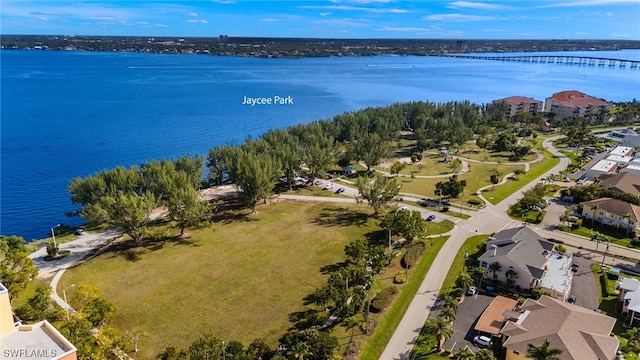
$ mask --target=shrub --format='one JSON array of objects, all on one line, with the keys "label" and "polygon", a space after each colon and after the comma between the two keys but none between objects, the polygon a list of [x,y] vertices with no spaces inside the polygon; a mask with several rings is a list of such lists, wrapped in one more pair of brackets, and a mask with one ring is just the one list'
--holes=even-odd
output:
[{"label": "shrub", "polygon": [[379,312],[385,310],[386,308],[391,302],[394,296],[398,291],[395,286],[387,286],[380,291],[371,302],[371,306],[373,311]]},{"label": "shrub", "polygon": [[441,212],[445,212],[449,211],[449,207],[446,207],[446,206],[442,208],[441,211]]},{"label": "shrub", "polygon": [[405,267],[411,267],[415,264],[425,248],[425,245],[421,243],[416,243],[411,246],[409,250],[406,251],[402,259],[402,266]]},{"label": "shrub", "polygon": [[474,205],[481,205],[482,203],[482,201],[478,199],[469,199],[468,202],[469,204]]},{"label": "shrub", "polygon": [[406,282],[407,278],[406,277],[406,273],[404,272],[398,272],[395,276],[393,282],[397,284],[401,284]]}]

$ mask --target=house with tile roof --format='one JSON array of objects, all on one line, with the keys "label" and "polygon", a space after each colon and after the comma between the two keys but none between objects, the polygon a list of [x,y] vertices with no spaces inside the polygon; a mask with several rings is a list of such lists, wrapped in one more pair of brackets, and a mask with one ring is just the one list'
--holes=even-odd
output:
[{"label": "house with tile roof", "polygon": [[570,118],[574,116],[581,116],[585,117],[596,116],[600,116],[604,113],[608,114],[608,113],[611,108],[611,104],[602,100],[598,99],[575,90],[558,92],[545,100],[545,112],[550,112],[561,118]]},{"label": "house with tile roof", "polygon": [[599,176],[599,181],[598,185],[603,188],[610,189],[638,196],[640,195],[640,177],[631,172],[622,172],[617,174],[607,174]]},{"label": "house with tile roof", "polygon": [[542,112],[543,106],[543,102],[532,98],[520,96],[512,96],[506,98],[494,100],[493,99],[492,103],[497,104],[502,102],[506,103],[509,107],[508,111],[505,115],[509,118],[520,112],[528,113],[532,115]]},{"label": "house with tile roof", "polygon": [[50,323],[46,320],[33,324],[26,325],[19,323],[14,323],[13,313],[11,308],[8,289],[4,285],[0,283],[0,359],[36,359],[77,360],[76,347],[68,340]]},{"label": "house with tile roof", "polygon": [[620,291],[619,295],[619,299],[622,303],[622,314],[627,314],[626,324],[630,326],[640,326],[640,280],[633,278],[622,278],[618,283],[618,287]]},{"label": "house with tile roof", "polygon": [[635,231],[640,230],[638,222],[640,218],[640,206],[635,205],[625,201],[611,198],[601,198],[581,203],[582,207],[582,216],[586,218],[599,222],[604,225],[614,226],[631,231]]},{"label": "house with tile roof", "polygon": [[503,346],[506,350],[506,360],[528,359],[526,355],[529,344],[539,345],[548,340],[551,348],[559,349],[563,352],[557,358],[564,360],[614,360],[620,344],[619,340],[610,334],[617,320],[612,317],[572,304],[543,295],[539,300],[528,299],[519,308],[520,314],[517,319],[507,321],[500,332],[504,337]]},{"label": "house with tile roof", "polygon": [[[572,258],[559,253],[554,250],[554,244],[544,239],[528,227],[522,227],[502,230],[487,240],[485,253],[478,258],[479,265],[487,270],[491,277],[503,283],[513,282],[513,286],[517,289],[528,289],[539,286],[548,291],[555,297],[565,300],[569,296],[573,274],[570,270]],[[495,262],[500,269],[494,273],[490,270]],[[513,275],[515,272],[515,279],[509,280],[509,274]]]},{"label": "house with tile roof", "polygon": [[518,301],[514,299],[501,296],[496,296],[483,312],[473,328],[480,334],[489,337],[498,336],[501,329],[509,318],[518,305]]}]

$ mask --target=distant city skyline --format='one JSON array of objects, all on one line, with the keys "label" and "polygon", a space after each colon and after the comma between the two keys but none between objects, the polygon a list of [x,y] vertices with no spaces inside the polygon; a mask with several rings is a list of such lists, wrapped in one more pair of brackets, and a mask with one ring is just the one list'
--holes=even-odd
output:
[{"label": "distant city skyline", "polygon": [[89,0],[67,1],[36,1],[0,0],[1,33],[5,34],[149,36],[214,37],[223,34],[233,37],[367,38],[502,39],[608,39],[640,40],[640,0],[502,1],[404,1],[382,0],[278,1],[209,0],[205,1],[107,1]]}]

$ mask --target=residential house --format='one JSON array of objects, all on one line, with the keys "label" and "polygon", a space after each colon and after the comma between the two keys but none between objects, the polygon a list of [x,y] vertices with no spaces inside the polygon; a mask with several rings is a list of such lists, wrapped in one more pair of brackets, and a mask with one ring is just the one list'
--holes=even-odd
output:
[{"label": "residential house", "polygon": [[571,257],[558,253],[554,251],[554,244],[541,237],[527,226],[503,230],[488,239],[485,253],[479,257],[479,265],[487,270],[490,278],[494,276],[492,264],[497,263],[500,270],[495,272],[495,279],[504,283],[511,281],[516,289],[528,289],[539,286],[548,291],[555,297],[565,300],[569,296],[573,273],[570,271]]},{"label": "residential house", "polygon": [[570,118],[574,116],[581,116],[585,117],[596,116],[603,116],[607,114],[611,108],[611,104],[604,101],[574,90],[555,93],[555,94],[545,100],[545,112],[550,112],[561,118]]},{"label": "residential house", "polygon": [[0,359],[46,359],[75,360],[77,359],[75,346],[70,342],[51,324],[46,319],[34,324],[24,325],[19,323],[15,323],[9,299],[9,293],[6,287],[0,282]]},{"label": "residential house", "polygon": [[614,360],[620,344],[616,337],[610,335],[616,321],[615,318],[572,304],[543,295],[539,300],[527,299],[519,309],[520,314],[516,319],[508,321],[500,331],[504,337],[503,346],[506,350],[506,360],[527,359],[528,344],[540,345],[548,339],[550,348],[558,349],[562,351],[558,358],[564,360]]},{"label": "residential house", "polygon": [[637,231],[639,228],[638,220],[640,219],[640,206],[635,205],[625,201],[611,198],[601,198],[581,203],[582,207],[582,216],[587,219],[597,221],[604,225],[614,226],[631,231]]},{"label": "residential house", "polygon": [[506,98],[494,100],[493,101],[494,104],[505,102],[509,107],[508,113],[504,114],[510,118],[520,112],[528,113],[532,115],[542,112],[543,106],[543,102],[532,98],[520,96],[512,96]]},{"label": "residential house", "polygon": [[640,195],[640,177],[631,172],[621,172],[618,174],[610,175],[606,174],[599,177],[599,186],[603,188],[609,189],[613,189],[622,192],[627,193],[638,196]]},{"label": "residential house", "polygon": [[614,130],[609,133],[608,138],[615,140],[621,145],[631,147],[640,147],[640,134],[638,134],[631,129],[623,129],[621,130]]},{"label": "residential house", "polygon": [[627,314],[627,324],[630,326],[640,326],[640,280],[632,278],[622,278],[618,283],[618,288],[620,289],[619,298],[622,303],[622,314]]},{"label": "residential house", "polygon": [[614,174],[619,167],[619,164],[615,161],[603,159],[599,161],[590,168],[585,171],[584,178],[595,179],[604,174]]},{"label": "residential house", "polygon": [[640,162],[637,158],[636,160],[632,161],[626,166],[620,169],[620,173],[631,173],[637,176],[638,177],[640,177]]},{"label": "residential house", "polygon": [[501,296],[496,296],[489,305],[483,312],[477,322],[474,328],[481,335],[491,337],[499,335],[501,329],[507,320],[513,316],[511,315],[515,310],[518,304],[518,301],[514,299]]},{"label": "residential house", "polygon": [[634,153],[634,149],[633,147],[623,146],[616,146],[614,149],[609,152],[609,155],[626,156],[632,156]]}]

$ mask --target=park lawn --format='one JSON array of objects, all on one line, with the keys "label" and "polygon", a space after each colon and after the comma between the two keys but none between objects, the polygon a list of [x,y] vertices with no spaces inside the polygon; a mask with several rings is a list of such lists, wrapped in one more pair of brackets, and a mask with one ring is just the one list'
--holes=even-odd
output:
[{"label": "park lawn", "polygon": [[525,174],[519,175],[517,180],[509,180],[504,184],[496,186],[494,190],[488,190],[483,193],[484,197],[493,204],[495,205],[509,196],[525,185],[529,183],[551,169],[559,163],[560,159],[553,156],[549,151],[544,151],[544,159],[538,163],[530,164],[530,170]]},{"label": "park lawn", "polygon": [[[26,247],[29,252],[33,252],[42,247],[46,247],[46,244],[53,242],[52,236],[47,238],[39,239],[35,239],[27,243]],[[56,235],[55,239],[58,245],[62,244],[69,241],[75,240],[79,237],[73,233],[76,229],[72,229],[64,234]]]},{"label": "park lawn", "polygon": [[[373,335],[361,347],[362,351],[358,357],[361,360],[377,360],[383,352],[414,297],[436,256],[448,237],[437,237],[429,240],[427,248],[420,258],[418,263],[410,272],[409,281],[401,287],[400,291],[394,299],[390,307],[385,311],[376,315],[376,320],[377,324]],[[395,274],[391,269],[387,269],[391,273],[385,278],[381,278],[378,282],[379,288],[390,285]],[[356,339],[362,341],[365,336],[361,336]],[[398,271],[402,270],[398,267]]]},{"label": "park lawn", "polygon": [[[463,179],[467,181],[467,185],[465,188],[465,198],[470,194],[476,193],[481,188],[490,184],[490,177],[496,167],[500,173],[505,174],[510,173],[518,169],[524,170],[524,165],[494,164],[469,163],[470,171],[459,176],[459,179]],[[397,180],[402,186],[401,192],[406,193],[410,193],[432,198],[436,196],[434,193],[436,183],[443,181],[447,181],[447,178],[417,178],[413,179],[404,177]]]},{"label": "park lawn", "polygon": [[[513,155],[512,152],[505,151],[499,152],[500,151],[486,150],[482,149],[475,144],[475,142],[467,142],[460,151],[454,155],[463,158],[485,162],[498,162],[506,164],[512,162],[509,158]],[[518,163],[532,161],[537,158],[537,154],[532,152],[523,158],[514,162]]]},{"label": "park lawn", "polygon": [[427,222],[426,224],[427,234],[431,235],[442,234],[452,230],[454,228],[455,224],[452,222],[448,220],[445,220],[437,222],[435,221]]},{"label": "park lawn", "polygon": [[258,214],[251,215],[248,210],[232,211],[222,214],[210,228],[190,231],[191,237],[185,241],[171,239],[163,243],[149,244],[142,248],[110,251],[66,272],[58,286],[59,289],[76,284],[66,295],[72,300],[75,289],[84,284],[90,284],[100,288],[104,297],[115,303],[117,310],[113,325],[123,331],[136,326],[147,326],[150,335],[141,341],[141,358],[151,358],[169,346],[187,347],[204,332],[209,332],[223,340],[238,340],[246,344],[257,338],[262,338],[275,349],[278,339],[292,326],[287,316],[304,308],[303,299],[316,288],[325,285],[327,276],[322,269],[345,260],[344,245],[379,229],[376,220],[370,217],[371,211],[366,205],[333,204],[281,201],[275,204],[258,206]]}]

